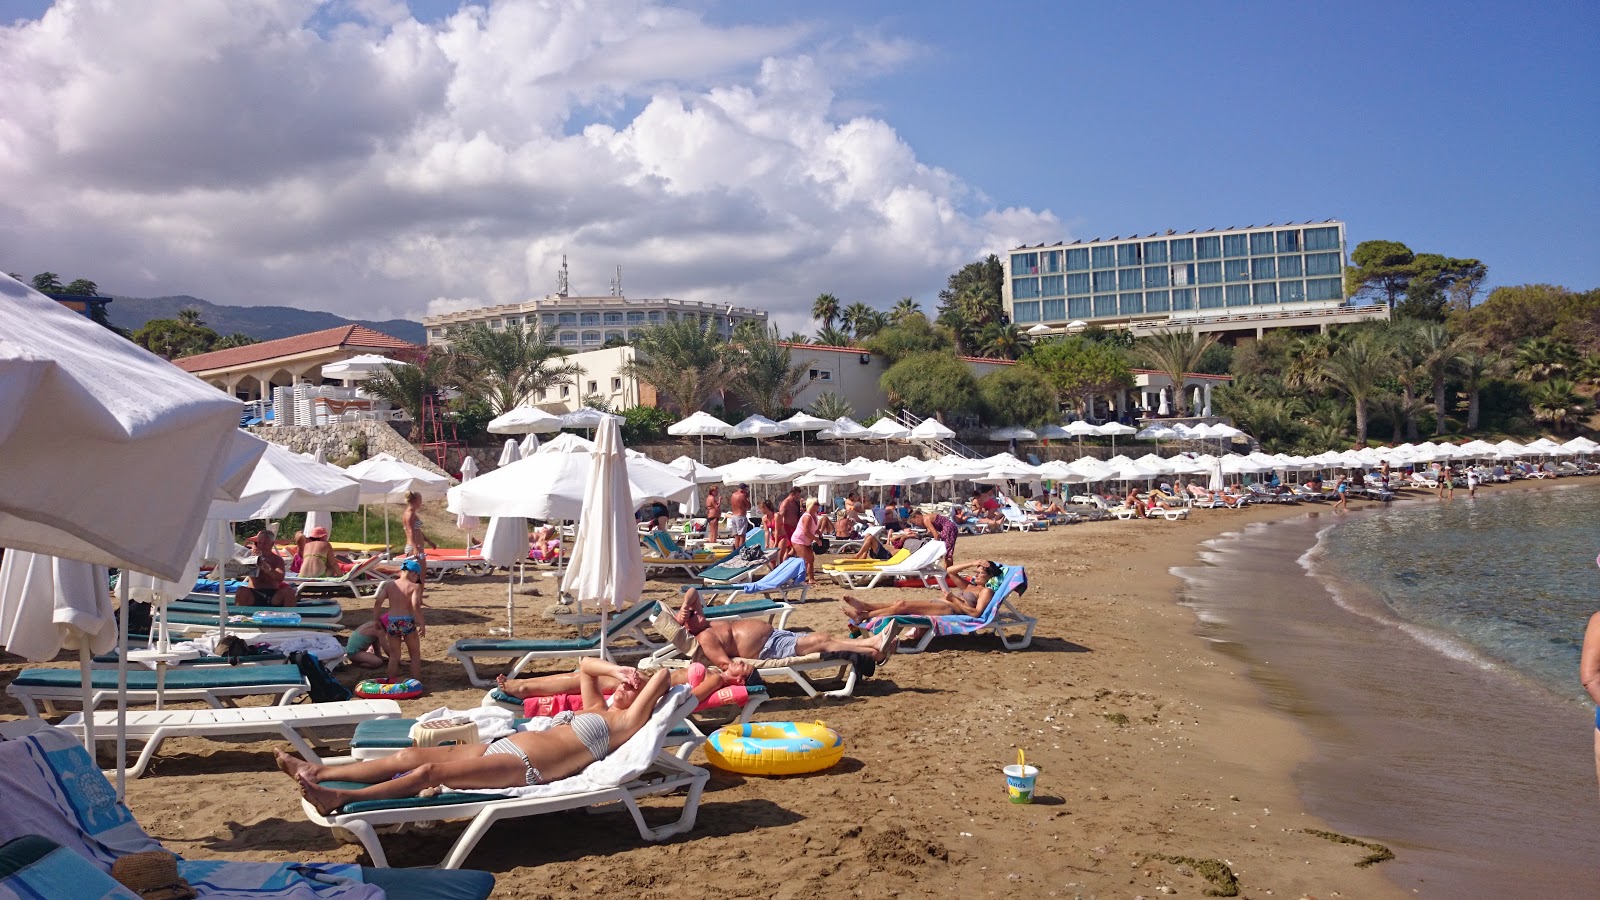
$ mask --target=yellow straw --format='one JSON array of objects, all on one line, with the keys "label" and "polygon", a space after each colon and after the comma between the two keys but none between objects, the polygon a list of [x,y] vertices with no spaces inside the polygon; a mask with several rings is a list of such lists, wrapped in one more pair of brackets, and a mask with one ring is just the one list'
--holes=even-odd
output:
[{"label": "yellow straw", "polygon": [[1018,763],[1019,767],[1025,767],[1025,759],[1023,750],[1019,748],[1018,753]]}]

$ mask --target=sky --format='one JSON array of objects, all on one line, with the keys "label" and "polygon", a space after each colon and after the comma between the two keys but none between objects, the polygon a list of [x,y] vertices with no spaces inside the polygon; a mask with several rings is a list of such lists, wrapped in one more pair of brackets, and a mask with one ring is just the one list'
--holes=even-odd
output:
[{"label": "sky", "polygon": [[769,309],[784,330],[810,330],[809,302],[822,291],[886,308],[907,295],[931,310],[948,275],[964,263],[1026,243],[1333,218],[1347,221],[1350,246],[1376,238],[1488,263],[1491,285],[1546,282],[1587,290],[1600,284],[1600,3],[1232,3],[732,3],[331,0],[166,0],[160,9],[109,0],[0,1],[0,270],[91,278],[107,293],[135,296],[189,294],[227,305],[283,304],[364,318],[406,317],[547,295],[566,253],[575,293],[606,294],[619,264],[626,295],[720,301]]}]

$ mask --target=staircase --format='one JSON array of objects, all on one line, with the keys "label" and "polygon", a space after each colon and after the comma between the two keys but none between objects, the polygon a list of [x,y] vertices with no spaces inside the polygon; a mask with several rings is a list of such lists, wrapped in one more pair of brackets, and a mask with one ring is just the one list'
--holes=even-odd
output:
[{"label": "staircase", "polygon": [[[963,458],[972,459],[980,458],[980,454],[960,441],[953,439],[945,440],[917,438],[912,441],[926,450],[934,450],[936,455],[955,455]],[[924,419],[906,410],[880,410],[876,410],[880,417],[886,417],[898,422],[909,429],[921,423]]]}]

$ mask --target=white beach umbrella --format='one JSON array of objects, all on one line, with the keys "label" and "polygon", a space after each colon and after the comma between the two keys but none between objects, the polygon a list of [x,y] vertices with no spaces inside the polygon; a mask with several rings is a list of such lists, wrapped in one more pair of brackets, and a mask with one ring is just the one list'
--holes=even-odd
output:
[{"label": "white beach umbrella", "polygon": [[[578,435],[567,432],[558,435],[542,444],[535,451],[540,454],[560,454],[578,452],[586,454],[593,451],[595,443]],[[529,454],[523,453],[521,458],[526,458]]]},{"label": "white beach umbrella", "polygon": [[1116,437],[1136,434],[1137,429],[1117,422],[1108,422],[1096,427],[1096,431],[1098,435],[1110,437],[1113,451],[1115,451]]},{"label": "white beach umbrella", "polygon": [[1169,414],[1170,410],[1168,402],[1168,389],[1164,387],[1159,392],[1159,404],[1157,414],[1164,416]]},{"label": "white beach umbrella", "polygon": [[377,373],[387,371],[387,366],[410,366],[406,362],[375,354],[361,354],[342,361],[325,364],[320,367],[322,378],[346,381],[363,380]]},{"label": "white beach umbrella", "polygon": [[[446,506],[452,512],[483,516],[515,516],[552,521],[576,520],[582,511],[591,466],[590,453],[575,451],[563,453],[537,453],[450,489]],[[685,501],[695,491],[695,484],[661,464],[624,458],[624,466],[629,482],[632,500],[630,512],[651,501],[676,503]]]},{"label": "white beach umbrella", "polygon": [[956,435],[954,431],[935,419],[931,417],[921,421],[910,430],[909,437],[914,440],[934,440],[941,441],[953,439]]},{"label": "white beach umbrella", "polygon": [[1173,474],[1180,475],[1193,475],[1206,473],[1209,469],[1197,459],[1181,455],[1168,460]]},{"label": "white beach umbrella", "polygon": [[711,468],[699,461],[687,456],[680,456],[668,464],[677,474],[697,484],[722,483],[722,476]]},{"label": "white beach umbrella", "polygon": [[[465,483],[469,481],[479,473],[478,463],[472,455],[466,455],[461,462],[459,478],[460,483]],[[478,517],[466,515],[457,515],[457,526],[459,530],[466,531],[476,527],[479,523]]]},{"label": "white beach umbrella", "polygon": [[1225,486],[1224,462],[1222,458],[1216,458],[1211,461],[1211,467],[1208,487],[1208,491],[1213,492],[1219,492],[1223,490]]},{"label": "white beach umbrella", "polygon": [[604,422],[615,417],[600,410],[588,406],[584,406],[559,416],[562,428],[574,428],[597,429]]},{"label": "white beach umbrella", "polygon": [[800,410],[778,424],[788,427],[791,432],[798,432],[801,437],[802,454],[805,452],[805,431],[820,431],[834,426],[834,421],[815,417]]},{"label": "white beach umbrella", "polygon": [[1566,442],[1561,446],[1579,453],[1590,453],[1600,450],[1600,444],[1584,436],[1578,436]]},{"label": "white beach umbrella", "polygon": [[[0,562],[0,648],[34,662],[51,661],[62,649],[78,649],[81,672],[83,709],[92,709],[92,656],[110,651],[117,644],[117,626],[108,586],[106,567],[13,549]],[[84,744],[92,753],[96,745],[94,716],[86,713],[83,718]]]},{"label": "white beach umbrella", "polygon": [[[451,485],[451,479],[406,463],[386,453],[381,453],[347,468],[344,473],[360,483],[360,504],[403,502],[407,493],[415,491],[425,499],[442,497]],[[389,517],[385,509],[385,545],[391,545]],[[363,538],[366,531],[364,515],[363,522]]]},{"label": "white beach umbrella", "polygon": [[1092,436],[1097,436],[1101,434],[1099,427],[1092,424],[1084,420],[1075,420],[1063,426],[1065,431],[1070,435],[1075,437]]},{"label": "white beach umbrella", "polygon": [[1018,426],[1006,426],[989,433],[989,439],[998,441],[1029,440],[1037,438],[1037,434],[1033,430]]},{"label": "white beach umbrella", "polygon": [[328,511],[348,511],[357,509],[361,501],[362,485],[345,470],[315,461],[277,444],[267,443],[260,460],[235,501],[212,501],[205,518],[229,521],[243,521],[253,519],[278,519],[291,512]]},{"label": "white beach umbrella", "polygon": [[887,455],[888,444],[889,440],[907,440],[911,431],[892,418],[886,416],[879,419],[871,426],[866,429],[874,439],[880,439],[884,441],[885,455]]},{"label": "white beach umbrella", "polygon": [[735,485],[743,483],[756,484],[771,484],[786,483],[795,479],[795,473],[784,465],[775,461],[759,457],[748,457],[714,469],[721,477],[724,484]]},{"label": "white beach umbrella", "polygon": [[1046,440],[1067,438],[1071,436],[1064,427],[1054,424],[1046,424],[1035,429],[1034,430],[1038,438]]},{"label": "white beach umbrella", "polygon": [[881,461],[868,466],[868,477],[862,481],[863,486],[874,487],[905,486],[928,483],[931,479],[926,473]]},{"label": "white beach umbrella", "polygon": [[1156,424],[1145,427],[1136,433],[1135,438],[1142,440],[1155,440],[1155,441],[1175,439],[1183,436],[1173,428],[1163,424]]},{"label": "white beach umbrella", "polygon": [[494,434],[524,434],[557,432],[565,426],[563,418],[532,406],[517,406],[491,420],[486,430]]},{"label": "white beach umbrella", "polygon": [[586,457],[591,463],[577,531],[562,590],[578,604],[593,603],[601,608],[600,637],[601,656],[610,658],[605,643],[606,617],[611,610],[623,610],[641,598],[645,582],[645,570],[639,544],[630,479],[617,419],[607,418],[597,429],[595,451]]},{"label": "white beach umbrella", "polygon": [[757,455],[760,455],[760,438],[765,437],[772,437],[789,433],[789,427],[760,415],[752,415],[729,429],[727,435],[729,439],[755,438]]},{"label": "white beach umbrella", "polygon": [[[484,559],[491,565],[513,569],[526,559],[529,551],[527,517],[510,515],[491,517],[487,527],[481,552]],[[505,635],[514,636],[515,602],[513,588],[515,572],[508,574]],[[502,466],[508,466],[520,460],[518,447],[514,442],[507,440],[506,452],[502,456]],[[466,485],[472,480],[464,477],[461,485]],[[457,518],[464,518],[467,514],[462,513]]]},{"label": "white beach umbrella", "polygon": [[[319,509],[307,510],[304,525],[304,532],[309,535],[313,530],[320,527],[332,534],[333,526],[331,510]],[[319,447],[311,458],[317,463],[323,465],[329,465],[325,448]],[[344,471],[336,467],[331,467],[343,477]]]},{"label": "white beach umbrella", "polygon": [[866,480],[871,474],[868,470],[854,467],[846,464],[828,462],[813,468],[795,480],[794,484],[801,487],[811,487],[823,485],[854,483]]},{"label": "white beach umbrella", "polygon": [[1510,439],[1506,439],[1495,444],[1496,449],[1503,457],[1514,458],[1526,454],[1527,450],[1524,446]]},{"label": "white beach umbrella", "polygon": [[1133,463],[1140,468],[1158,475],[1174,474],[1173,464],[1170,460],[1153,453],[1149,453],[1136,459]]},{"label": "white beach umbrella", "polygon": [[733,426],[703,411],[697,411],[691,415],[667,427],[668,434],[675,436],[685,436],[698,437],[700,445],[700,459],[704,460],[704,440],[705,436],[724,437]]},{"label": "white beach umbrella", "polygon": [[818,438],[825,440],[840,440],[844,442],[844,453],[848,454],[848,441],[852,439],[862,440],[871,438],[871,432],[852,419],[847,416],[842,416],[835,420],[832,426],[817,433]]}]

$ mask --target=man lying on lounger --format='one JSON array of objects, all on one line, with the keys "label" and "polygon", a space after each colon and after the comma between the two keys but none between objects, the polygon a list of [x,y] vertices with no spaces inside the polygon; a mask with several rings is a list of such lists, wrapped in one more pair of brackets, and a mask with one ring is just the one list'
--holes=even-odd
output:
[{"label": "man lying on lounger", "polygon": [[739,619],[710,622],[705,618],[702,598],[696,588],[690,587],[685,590],[684,602],[673,618],[694,637],[697,645],[696,660],[726,671],[733,659],[780,659],[817,653],[860,653],[882,666],[895,652],[897,641],[893,629],[886,630],[883,636],[868,638],[841,638],[823,632],[796,632],[775,628],[768,622],[758,619]]},{"label": "man lying on lounger", "polygon": [[[549,783],[577,774],[594,762],[604,759],[642,729],[669,688],[669,672],[660,669],[646,681],[638,672],[594,658],[581,659],[578,678],[584,705],[582,712],[563,714],[565,721],[544,732],[518,732],[490,743],[407,749],[387,757],[338,766],[312,764],[279,750],[275,752],[277,767],[298,783],[302,794],[323,816],[354,801],[416,797],[425,789],[446,785],[458,789],[514,788]],[[711,671],[691,692],[702,702],[725,684],[721,675]],[[353,790],[323,788],[318,782],[333,779],[369,783],[369,787]],[[611,677],[618,685],[609,706],[601,694],[600,678]]]},{"label": "man lying on lounger", "polygon": [[[507,695],[519,700],[537,697],[569,696],[581,693],[582,669],[578,671],[522,678],[509,678],[502,674],[496,678],[497,687]],[[639,678],[638,670],[606,663],[610,670],[594,677],[601,695],[610,695],[627,684],[629,680]],[[724,684],[743,685],[752,671],[747,663],[735,660],[721,672]],[[668,669],[671,686],[698,685],[689,669]]]},{"label": "man lying on lounger", "polygon": [[[872,618],[901,615],[934,617],[956,615],[981,616],[998,588],[1003,569],[998,563],[986,560],[975,560],[952,566],[946,570],[946,581],[961,589],[954,592],[947,587],[938,600],[900,600],[884,603],[875,603],[859,600],[849,595],[842,597],[841,606],[852,626]],[[976,573],[971,575],[962,575],[968,572]]]}]

